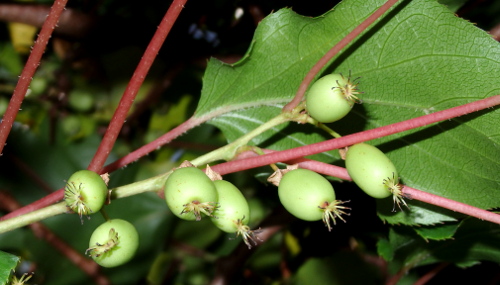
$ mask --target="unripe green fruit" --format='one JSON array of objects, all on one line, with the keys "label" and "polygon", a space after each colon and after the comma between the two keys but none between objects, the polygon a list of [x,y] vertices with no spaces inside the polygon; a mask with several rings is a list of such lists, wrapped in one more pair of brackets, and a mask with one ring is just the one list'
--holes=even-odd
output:
[{"label": "unripe green fruit", "polygon": [[78,115],[70,115],[62,119],[62,129],[64,133],[67,137],[71,137],[74,136],[80,132],[82,123],[81,120]]},{"label": "unripe green fruit", "polygon": [[238,188],[228,181],[222,180],[216,180],[214,183],[218,193],[218,205],[211,218],[212,222],[220,229],[229,233],[235,233],[238,229],[238,220],[242,221],[245,225],[249,221],[250,215],[249,206],[245,198]]},{"label": "unripe green fruit", "polygon": [[347,171],[354,182],[367,194],[375,198],[385,198],[391,195],[392,193],[388,184],[389,180],[398,178],[398,174],[394,165],[388,157],[384,153],[374,146],[364,143],[360,143],[349,147],[346,156],[345,163]]},{"label": "unripe green fruit", "polygon": [[245,243],[249,249],[254,245],[257,245],[257,240],[261,240],[256,235],[259,231],[251,231],[248,225],[247,226],[250,216],[250,209],[246,199],[237,187],[236,187],[230,182],[222,180],[215,180],[214,184],[217,190],[218,196],[218,204],[213,216],[211,218],[212,222],[220,229],[229,233],[236,233],[237,236],[241,235]]},{"label": "unripe green fruit", "polygon": [[335,195],[334,188],[328,180],[316,172],[306,169],[296,169],[285,173],[280,182],[278,188],[279,199],[286,210],[296,217],[303,220],[310,221],[316,221],[322,219],[324,212],[320,207],[335,200]]},{"label": "unripe green fruit", "polygon": [[90,111],[93,107],[94,105],[94,101],[95,101],[90,91],[85,90],[75,89],[69,95],[68,102],[69,106],[75,110],[81,112],[86,112]]},{"label": "unripe green fruit", "polygon": [[165,184],[164,192],[167,205],[174,214],[180,218],[191,221],[196,220],[200,220],[202,213],[206,215],[211,216],[218,200],[217,191],[214,184],[206,174],[201,170],[195,167],[184,167],[174,170],[169,176]]},{"label": "unripe green fruit", "polygon": [[331,228],[330,219],[335,225],[337,217],[345,222],[341,215],[347,213],[342,210],[350,208],[339,205],[346,202],[335,200],[335,193],[332,185],[327,179],[313,171],[306,169],[295,169],[285,173],[279,183],[278,190],[279,198],[282,204],[291,214],[300,219],[308,221],[316,221],[321,219],[331,232]]},{"label": "unripe green fruit", "polygon": [[92,257],[95,262],[104,267],[115,267],[123,264],[129,261],[133,257],[137,250],[139,243],[139,238],[138,233],[134,226],[127,221],[119,219],[113,219],[105,222],[95,229],[89,241],[89,247],[86,252]]},{"label": "unripe green fruit", "polygon": [[329,74],[319,79],[313,83],[306,95],[306,109],[310,116],[319,122],[324,123],[331,123],[339,120],[348,114],[352,108],[354,104],[358,99],[355,95],[359,94],[354,83],[340,74]]},{"label": "unripe green fruit", "polygon": [[31,90],[30,97],[32,96],[34,97],[43,93],[46,89],[48,85],[48,80],[44,78],[39,76],[35,76],[32,80],[30,84],[30,88],[29,89]]},{"label": "unripe green fruit", "polygon": [[89,170],[80,170],[70,176],[65,187],[65,200],[67,207],[81,216],[96,213],[103,207],[108,193],[108,189],[106,184],[99,174]]}]

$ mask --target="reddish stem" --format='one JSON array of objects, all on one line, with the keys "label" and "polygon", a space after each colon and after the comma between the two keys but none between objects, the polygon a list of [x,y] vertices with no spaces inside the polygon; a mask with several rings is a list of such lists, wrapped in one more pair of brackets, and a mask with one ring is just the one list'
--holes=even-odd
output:
[{"label": "reddish stem", "polygon": [[183,123],[178,126],[155,140],[130,153],[118,160],[106,166],[102,169],[100,173],[111,172],[127,165],[150,153],[173,140],[189,130],[197,126],[206,120],[199,118],[191,117]]},{"label": "reddish stem", "polygon": [[[417,200],[471,216],[483,220],[489,221],[500,225],[500,215],[466,204],[439,196],[406,186],[404,186],[402,190],[405,197],[406,195],[412,199]],[[317,161],[301,158],[289,161],[285,161],[289,164],[298,163],[300,168],[306,168],[322,174],[340,178],[344,180],[352,181],[346,169],[344,168]],[[241,154],[237,159],[245,159],[245,157],[263,157],[249,151]],[[268,150],[264,150],[265,153],[273,153],[273,151]],[[227,173],[218,173],[222,175]],[[216,168],[214,165],[212,169]]]},{"label": "reddish stem", "polygon": [[284,112],[293,110],[302,100],[307,89],[310,84],[315,77],[328,62],[334,57],[344,48],[379,18],[388,10],[400,0],[389,0],[379,8],[335,45],[312,67],[303,80],[293,100],[283,107]]},{"label": "reddish stem", "polygon": [[156,32],[150,42],[144,54],[126,88],[117,108],[111,120],[107,130],[95,155],[89,165],[87,169],[97,172],[101,170],[112,149],[140,87],[144,80],[165,39],[179,15],[187,0],[174,0],[162,20]]},{"label": "reddish stem", "polygon": [[412,199],[418,200],[426,203],[434,205],[454,211],[478,218],[479,219],[484,220],[498,224],[500,224],[500,215],[466,204],[452,200],[439,196],[416,189],[406,186],[404,186],[402,190],[404,195],[408,195]]},{"label": "reddish stem", "polygon": [[[312,170],[315,172],[326,175],[339,178],[348,181],[352,181],[346,169],[345,168],[318,161],[302,158],[290,160],[285,162],[290,165],[295,164],[299,164],[299,168],[304,168]],[[238,155],[237,159],[243,159],[251,157],[259,157],[259,154],[252,151],[247,151]],[[266,149],[260,149],[265,153],[273,153],[277,151]]]},{"label": "reddish stem", "polygon": [[48,42],[60,16],[65,7],[67,0],[56,0],[51,8],[50,13],[45,21],[24,67],[14,91],[7,109],[0,124],[0,154],[1,154],[5,145],[6,141],[25,96],[32,78],[39,64]]},{"label": "reddish stem", "polygon": [[287,161],[344,147],[382,137],[398,133],[450,119],[481,110],[493,107],[500,104],[500,94],[448,109],[404,121],[338,138],[290,149],[267,154],[256,157],[226,162],[213,166],[212,169],[222,175],[254,168],[274,163]]},{"label": "reddish stem", "polygon": [[430,271],[418,279],[414,284],[415,285],[422,285],[426,284],[440,272],[448,266],[450,265],[450,263],[444,262],[443,262],[439,264]]},{"label": "reddish stem", "polygon": [[[284,162],[323,152],[348,146],[354,144],[420,127],[431,124],[495,106],[500,104],[500,95],[496,95],[491,97],[423,116],[370,130],[365,131],[335,139],[287,150],[274,152],[256,157],[252,157],[219,164],[211,168],[222,175],[232,173],[279,162]],[[126,161],[133,161],[132,158],[137,159],[172,139],[186,131],[191,127],[199,124],[205,120],[192,117],[188,120],[170,132],[159,138],[152,144],[148,144],[133,152],[131,156],[127,156],[127,160],[120,160],[109,166],[109,170],[126,165]],[[0,221],[24,214],[31,211],[42,208],[62,199],[63,193],[63,188],[18,210],[1,217]],[[326,172],[319,171],[320,173],[327,174]]]},{"label": "reddish stem", "polygon": [[[45,22],[46,24],[47,16],[50,12],[50,8],[47,6],[42,4],[20,3],[2,3],[0,6],[0,22],[14,22],[23,23],[37,27],[42,27]],[[63,35],[75,38],[81,38],[87,35],[94,26],[96,20],[91,16],[72,8],[65,8],[58,19],[58,23],[54,30],[54,34]]]},{"label": "reddish stem", "polygon": [[[161,46],[187,0],[174,0],[164,17],[161,23],[146,50],[122,97],[100,145],[93,159],[89,165],[88,169],[97,172],[104,173],[100,171],[106,160],[114,144],[126,118],[127,114],[140,87]],[[1,217],[0,220],[6,220],[50,205],[57,201],[63,199],[64,187],[55,192],[19,209]],[[0,130],[0,140],[2,137],[2,133],[3,127]]]}]

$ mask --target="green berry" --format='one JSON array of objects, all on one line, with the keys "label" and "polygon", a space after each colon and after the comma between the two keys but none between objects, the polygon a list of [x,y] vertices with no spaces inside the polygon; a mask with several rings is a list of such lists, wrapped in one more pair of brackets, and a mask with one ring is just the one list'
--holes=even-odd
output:
[{"label": "green berry", "polygon": [[217,191],[214,184],[206,174],[201,170],[195,167],[184,167],[174,170],[169,176],[165,184],[164,192],[167,205],[174,214],[180,218],[191,221],[195,220],[199,221],[203,214],[211,217],[218,200]]},{"label": "green berry", "polygon": [[106,184],[99,174],[89,170],[80,170],[71,175],[66,184],[64,196],[67,207],[80,216],[92,214],[98,212],[104,205],[108,193],[108,189]]},{"label": "green berry", "polygon": [[355,95],[359,93],[357,89],[357,84],[340,74],[329,74],[319,79],[314,83],[312,85],[306,95],[306,109],[310,116],[319,122],[324,123],[331,123],[339,120],[348,114],[352,108],[355,102],[359,101],[358,97]]},{"label": "green berry", "polygon": [[242,236],[245,243],[251,249],[252,244],[257,245],[255,232],[251,230],[247,224],[250,217],[250,210],[246,199],[237,187],[225,180],[216,180],[214,182],[218,195],[218,205],[211,218],[212,222],[220,229],[229,233],[235,233]]},{"label": "green berry", "polygon": [[77,111],[82,112],[87,112],[91,110],[92,109],[94,105],[94,101],[95,101],[91,93],[91,91],[78,89],[75,89],[69,94],[68,103],[71,108]]},{"label": "green berry", "polygon": [[139,243],[139,238],[138,233],[134,226],[127,221],[119,219],[113,219],[105,222],[95,229],[91,236],[86,254],[92,257],[95,262],[104,267],[115,267],[123,264],[129,261],[133,257],[137,250]]},{"label": "green berry", "polygon": [[346,214],[340,209],[347,209],[346,207],[338,206],[344,202],[336,200],[334,189],[330,182],[325,178],[316,172],[306,169],[297,169],[286,172],[283,176],[278,187],[278,196],[284,208],[297,218],[307,221],[316,221],[322,219],[327,227],[331,230],[330,219],[335,223],[337,217],[343,220],[340,214]]},{"label": "green berry", "polygon": [[393,194],[394,201],[399,205],[400,201],[406,204],[401,198],[401,187],[399,184],[399,177],[396,168],[390,159],[384,153],[374,146],[364,143],[360,143],[349,147],[346,156],[345,162],[347,171],[354,182],[366,193],[372,197],[377,198],[385,198]]}]

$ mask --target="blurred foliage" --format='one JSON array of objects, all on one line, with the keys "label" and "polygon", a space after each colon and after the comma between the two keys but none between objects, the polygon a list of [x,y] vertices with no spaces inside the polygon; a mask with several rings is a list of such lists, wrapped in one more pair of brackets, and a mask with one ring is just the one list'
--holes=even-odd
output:
[{"label": "blurred foliage", "polygon": [[[87,167],[134,69],[170,2],[158,1],[127,2],[114,0],[96,1],[70,1],[68,7],[93,16],[99,27],[83,38],[73,38],[54,35],[38,69],[0,160],[0,191],[7,193],[23,206],[65,186],[64,181],[75,171]],[[448,266],[430,284],[466,280],[472,274],[478,276],[475,285],[498,279],[498,226],[469,219],[428,227],[387,226],[376,215],[376,203],[350,183],[336,183],[338,199],[351,200],[350,207],[364,211],[353,211],[346,224],[340,223],[329,233],[321,222],[309,223],[292,219],[282,211],[274,188],[252,177],[270,169],[257,169],[252,171],[227,175],[226,179],[238,186],[250,201],[252,214],[251,226],[256,227],[264,220],[280,217],[288,221],[285,228],[248,255],[234,276],[234,284],[382,284],[391,275],[407,267],[418,265],[401,279],[399,284],[410,284],[434,268],[437,262],[457,263],[462,267]],[[187,3],[159,55],[140,92],[108,161],[111,162],[160,136],[192,115],[200,98],[203,74],[210,56],[232,64],[246,54],[258,23],[266,16],[284,7],[289,7],[298,14],[313,17],[320,16],[334,7],[338,1],[315,0],[311,1],[258,1],[194,0]],[[234,260],[242,239],[221,232],[206,219],[195,224],[175,218],[157,193],[146,193],[114,201],[107,209],[109,216],[128,220],[138,228],[141,242],[138,253],[132,261],[120,267],[100,270],[114,284],[209,284],[214,277],[214,268],[223,260]],[[93,284],[93,280],[46,241],[36,237],[30,228],[22,228],[0,235],[0,276],[0,283],[5,282],[11,269],[20,261],[15,273],[18,277],[25,273],[35,273],[28,284]],[[110,187],[124,185],[163,173],[178,165],[181,161],[194,158],[226,143],[228,139],[213,125],[201,125],[175,141],[135,163],[112,173]],[[27,56],[16,51],[7,23],[0,25],[0,113],[4,112]],[[53,233],[83,255],[93,229],[103,222],[103,218],[96,214],[82,224],[76,215],[61,215],[42,221]],[[500,22],[500,6],[498,1],[443,1],[458,15],[487,30]],[[480,243],[472,242],[469,232],[479,239]],[[235,19],[235,11],[244,11],[241,17]],[[49,5],[52,1],[44,0],[36,2]],[[446,247],[464,249],[452,252]],[[7,209],[0,209],[2,215],[7,213]]]}]

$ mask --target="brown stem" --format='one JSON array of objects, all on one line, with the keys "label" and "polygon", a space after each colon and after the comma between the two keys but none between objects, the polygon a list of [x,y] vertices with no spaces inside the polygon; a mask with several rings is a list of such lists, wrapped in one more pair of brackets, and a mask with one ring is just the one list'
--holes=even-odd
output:
[{"label": "brown stem", "polygon": [[379,8],[335,45],[315,64],[307,74],[303,80],[294,98],[288,104],[283,107],[283,112],[289,112],[293,110],[302,100],[307,89],[310,84],[315,77],[328,62],[365,30],[379,18],[388,10],[400,0],[389,0]]},{"label": "brown stem", "polygon": [[30,83],[39,64],[48,42],[60,16],[65,7],[67,0],[56,0],[53,5],[47,18],[42,27],[42,28],[34,45],[31,53],[22,71],[14,91],[7,109],[0,124],[0,154],[2,153],[4,146],[17,114],[20,109],[23,100],[27,92]]},{"label": "brown stem", "polygon": [[172,27],[179,15],[187,0],[174,0],[165,15],[157,29],[127,86],[105,134],[95,155],[89,165],[88,169],[96,172],[100,171],[109,155],[124,123],[140,87],[144,80],[165,39],[169,33]]},{"label": "brown stem", "polygon": [[430,281],[433,278],[440,272],[444,269],[449,265],[451,264],[444,262],[443,262],[434,267],[434,268],[418,279],[414,284],[415,285],[423,285]]},{"label": "brown stem", "polygon": [[[16,22],[28,24],[37,27],[42,27],[50,11],[50,7],[45,5],[35,4],[4,3],[0,5],[0,21],[7,22]],[[58,25],[55,27],[54,34],[69,36],[73,38],[81,38],[87,35],[95,23],[94,19],[88,15],[73,9],[67,8],[62,12],[58,21]]]}]

